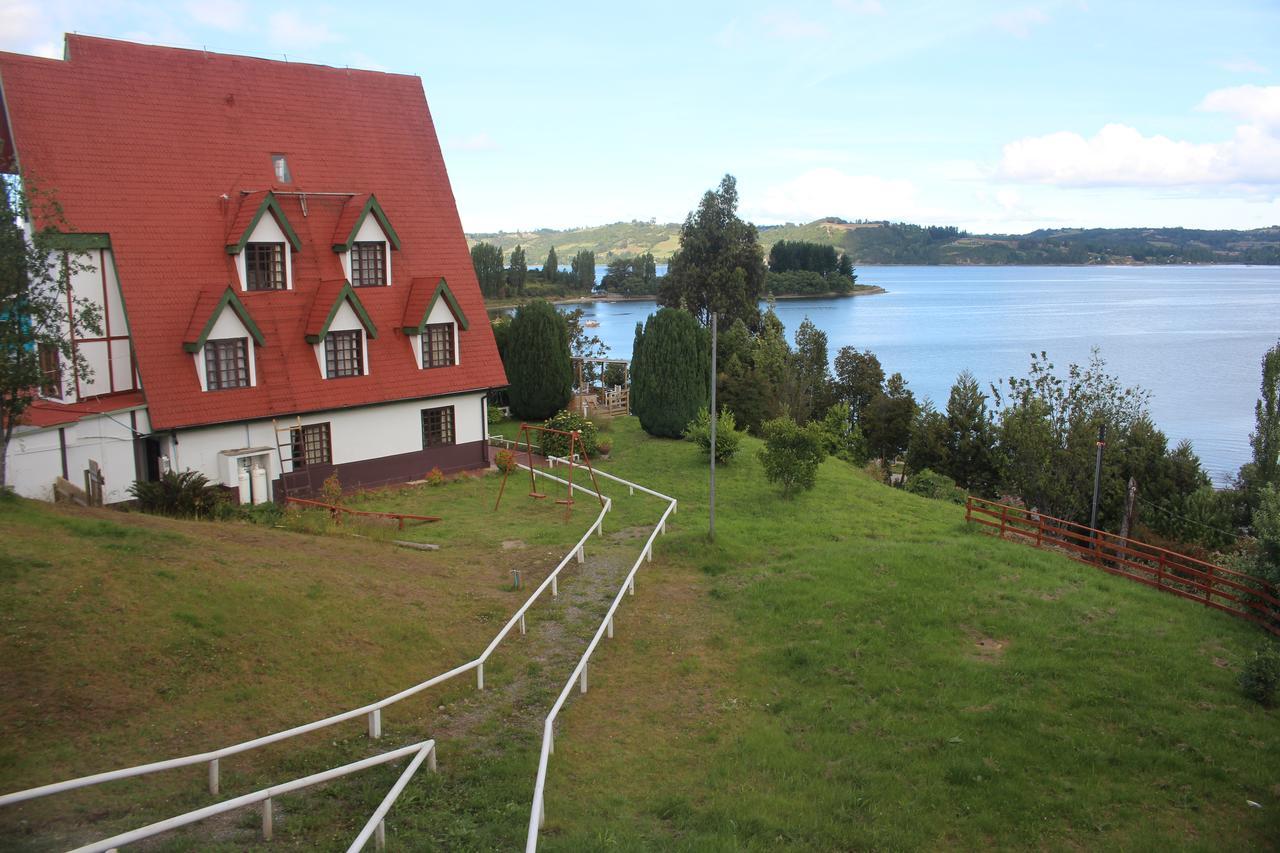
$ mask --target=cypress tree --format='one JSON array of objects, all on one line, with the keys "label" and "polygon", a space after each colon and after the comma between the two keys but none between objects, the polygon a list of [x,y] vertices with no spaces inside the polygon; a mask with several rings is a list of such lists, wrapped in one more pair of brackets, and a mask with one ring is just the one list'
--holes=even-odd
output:
[{"label": "cypress tree", "polygon": [[679,438],[699,410],[709,405],[709,389],[710,345],[709,334],[690,313],[682,309],[663,308],[649,318],[642,329],[638,326],[632,369],[631,407],[645,431],[656,436]]},{"label": "cypress tree", "polygon": [[527,276],[527,266],[525,254],[521,246],[517,245],[512,251],[510,258],[510,265],[508,271],[508,277],[509,293],[517,295],[522,294]]},{"label": "cypress tree", "polygon": [[548,255],[543,267],[543,279],[549,283],[553,283],[557,280],[558,274],[558,262],[556,252],[553,245],[549,251]]},{"label": "cypress tree", "polygon": [[527,420],[545,420],[565,407],[571,399],[573,378],[570,357],[568,328],[564,316],[545,300],[534,300],[520,307],[511,321],[505,348],[507,372],[510,385],[508,394],[513,413]]}]

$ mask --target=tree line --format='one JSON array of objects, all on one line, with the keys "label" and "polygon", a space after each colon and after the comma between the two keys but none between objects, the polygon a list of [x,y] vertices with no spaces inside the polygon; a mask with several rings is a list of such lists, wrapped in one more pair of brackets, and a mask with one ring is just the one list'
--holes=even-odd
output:
[{"label": "tree line", "polygon": [[551,247],[541,268],[530,269],[523,249],[519,244],[512,249],[509,259],[504,265],[503,250],[495,245],[481,241],[472,247],[471,256],[475,273],[483,295],[487,298],[499,298],[529,296],[555,296],[570,293],[590,293],[596,286],[594,251],[586,250],[579,251],[571,258],[570,271],[561,270],[555,248]]}]

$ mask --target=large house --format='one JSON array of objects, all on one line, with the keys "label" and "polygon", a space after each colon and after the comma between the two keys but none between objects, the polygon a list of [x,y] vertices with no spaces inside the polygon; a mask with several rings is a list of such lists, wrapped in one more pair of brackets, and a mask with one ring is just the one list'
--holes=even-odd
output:
[{"label": "large house", "polygon": [[58,475],[79,483],[91,459],[102,468],[107,502],[126,500],[128,486],[170,470],[196,470],[256,501],[312,492],[335,470],[345,487],[376,485],[486,465],[486,391],[506,384],[422,86],[417,77],[173,49],[71,35],[62,61],[0,52],[2,170],[55,197],[65,215],[65,249],[85,266],[71,274],[73,294],[101,307],[100,333],[72,330],[75,346],[92,367],[92,377],[77,380],[50,350],[42,395],[9,445],[9,480],[21,494],[48,499]]}]

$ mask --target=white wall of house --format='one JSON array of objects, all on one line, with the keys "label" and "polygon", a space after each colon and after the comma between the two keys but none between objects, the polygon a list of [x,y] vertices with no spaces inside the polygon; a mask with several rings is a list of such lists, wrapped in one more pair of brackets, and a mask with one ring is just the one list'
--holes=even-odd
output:
[{"label": "white wall of house", "polygon": [[[138,387],[131,357],[128,323],[110,250],[104,249],[75,254],[73,265],[84,268],[71,271],[70,284],[77,312],[81,304],[91,305],[98,312],[100,327],[96,333],[79,327],[75,330],[76,350],[83,355],[91,372],[91,376],[79,378],[79,397],[90,397],[133,390]],[[64,365],[64,386],[62,400],[75,401],[77,384],[72,375],[68,365]]]},{"label": "white wall of house", "polygon": [[[422,409],[454,405],[456,443],[461,444],[484,440],[486,433],[484,392],[474,392],[349,409],[308,413],[301,416],[303,426],[329,422],[333,464],[345,464],[422,450]],[[270,448],[269,480],[280,476],[276,434],[271,419],[250,422],[179,430],[175,442],[170,437],[165,452],[176,470],[193,469],[220,483],[226,480],[226,452],[255,448]],[[297,416],[277,420],[281,430],[298,425]]]},{"label": "white wall of house", "polygon": [[[62,425],[66,445],[68,479],[75,485],[84,486],[83,474],[91,459],[98,462],[105,479],[104,501],[114,503],[129,500],[128,489],[136,479],[134,440],[130,410],[92,417]],[[63,474],[59,427],[40,429],[21,429],[16,432],[8,447],[7,478],[18,494],[32,499],[53,500],[53,480]],[[145,434],[151,430],[144,407],[134,411],[138,432]]]},{"label": "white wall of house", "polygon": [[[292,279],[291,262],[292,248],[279,224],[271,212],[267,211],[259,220],[251,232],[247,242],[256,243],[284,243],[284,260],[286,289],[292,290]],[[247,290],[245,254],[243,250],[236,255],[236,266],[242,292]]]},{"label": "white wall of house", "polygon": [[[255,341],[234,310],[224,306],[208,336],[208,340],[215,340],[233,338],[245,338],[247,343],[250,386],[257,386],[256,376]],[[207,392],[206,360],[204,346],[193,355],[201,389]]]}]

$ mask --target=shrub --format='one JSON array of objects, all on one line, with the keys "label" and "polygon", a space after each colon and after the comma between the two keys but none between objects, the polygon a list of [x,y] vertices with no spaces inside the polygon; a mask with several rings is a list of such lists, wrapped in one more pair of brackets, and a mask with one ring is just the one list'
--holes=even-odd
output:
[{"label": "shrub", "polygon": [[867,461],[868,455],[867,443],[859,427],[851,422],[849,403],[841,402],[833,405],[818,423],[823,438],[824,450],[828,454],[855,465],[863,465]]},{"label": "shrub", "polygon": [[908,479],[905,486],[906,491],[928,498],[943,500],[958,504],[965,504],[967,497],[966,492],[957,486],[954,480],[944,474],[938,473],[926,468]]},{"label": "shrub", "polygon": [[612,443],[608,441],[600,441],[597,446],[599,455],[603,456],[607,456],[611,453],[612,447]]},{"label": "shrub", "polygon": [[428,485],[434,487],[442,486],[445,482],[445,477],[440,468],[437,466],[431,469],[425,476],[425,480]]},{"label": "shrub", "polygon": [[491,427],[498,425],[506,418],[500,407],[491,403],[486,406],[486,416],[488,425]]},{"label": "shrub", "polygon": [[1239,676],[1239,684],[1245,695],[1265,706],[1272,706],[1275,702],[1277,691],[1280,686],[1280,650],[1274,642],[1264,642],[1246,663]]},{"label": "shrub", "polygon": [[633,354],[630,398],[632,411],[638,418],[643,429],[651,435],[676,438],[681,437],[686,426],[709,401],[710,345],[708,333],[688,311],[665,307],[649,317],[643,327],[637,324]]},{"label": "shrub", "polygon": [[495,458],[495,462],[497,469],[505,473],[508,473],[515,470],[517,466],[515,454],[511,450],[503,449],[498,451]]},{"label": "shrub", "polygon": [[802,427],[789,417],[784,416],[766,422],[763,426],[765,446],[758,454],[768,481],[782,485],[783,497],[790,497],[797,491],[812,489],[815,485],[817,468],[825,456],[821,431],[815,423]]},{"label": "shrub", "polygon": [[573,376],[570,357],[569,334],[565,318],[554,306],[542,300],[535,300],[518,308],[511,322],[506,347],[506,368],[510,385],[508,393],[512,411],[517,417],[533,420],[549,418],[571,400]]},{"label": "shrub", "polygon": [[[736,420],[731,410],[726,408],[721,410],[717,420],[716,449],[716,464],[725,463],[732,459],[740,449],[741,433],[736,430]],[[710,413],[706,407],[700,409],[697,415],[686,427],[685,438],[699,446],[704,454],[709,454],[711,449]]]},{"label": "shrub", "polygon": [[208,481],[204,475],[195,471],[188,470],[180,472],[169,471],[162,475],[159,480],[149,482],[137,481],[129,489],[129,493],[137,500],[142,511],[182,517],[204,517],[215,513],[224,499],[221,489]]},{"label": "shrub", "polygon": [[319,494],[319,500],[324,503],[332,505],[338,505],[343,495],[343,488],[336,469],[330,476],[323,481]]},{"label": "shrub", "polygon": [[[547,428],[569,432],[576,431],[580,433],[581,442],[574,452],[584,452],[593,457],[598,451],[598,437],[596,428],[593,422],[583,417],[580,413],[563,410],[547,420],[541,425]],[[568,435],[540,432],[540,451],[545,456],[564,456],[568,454],[570,439]]]}]

